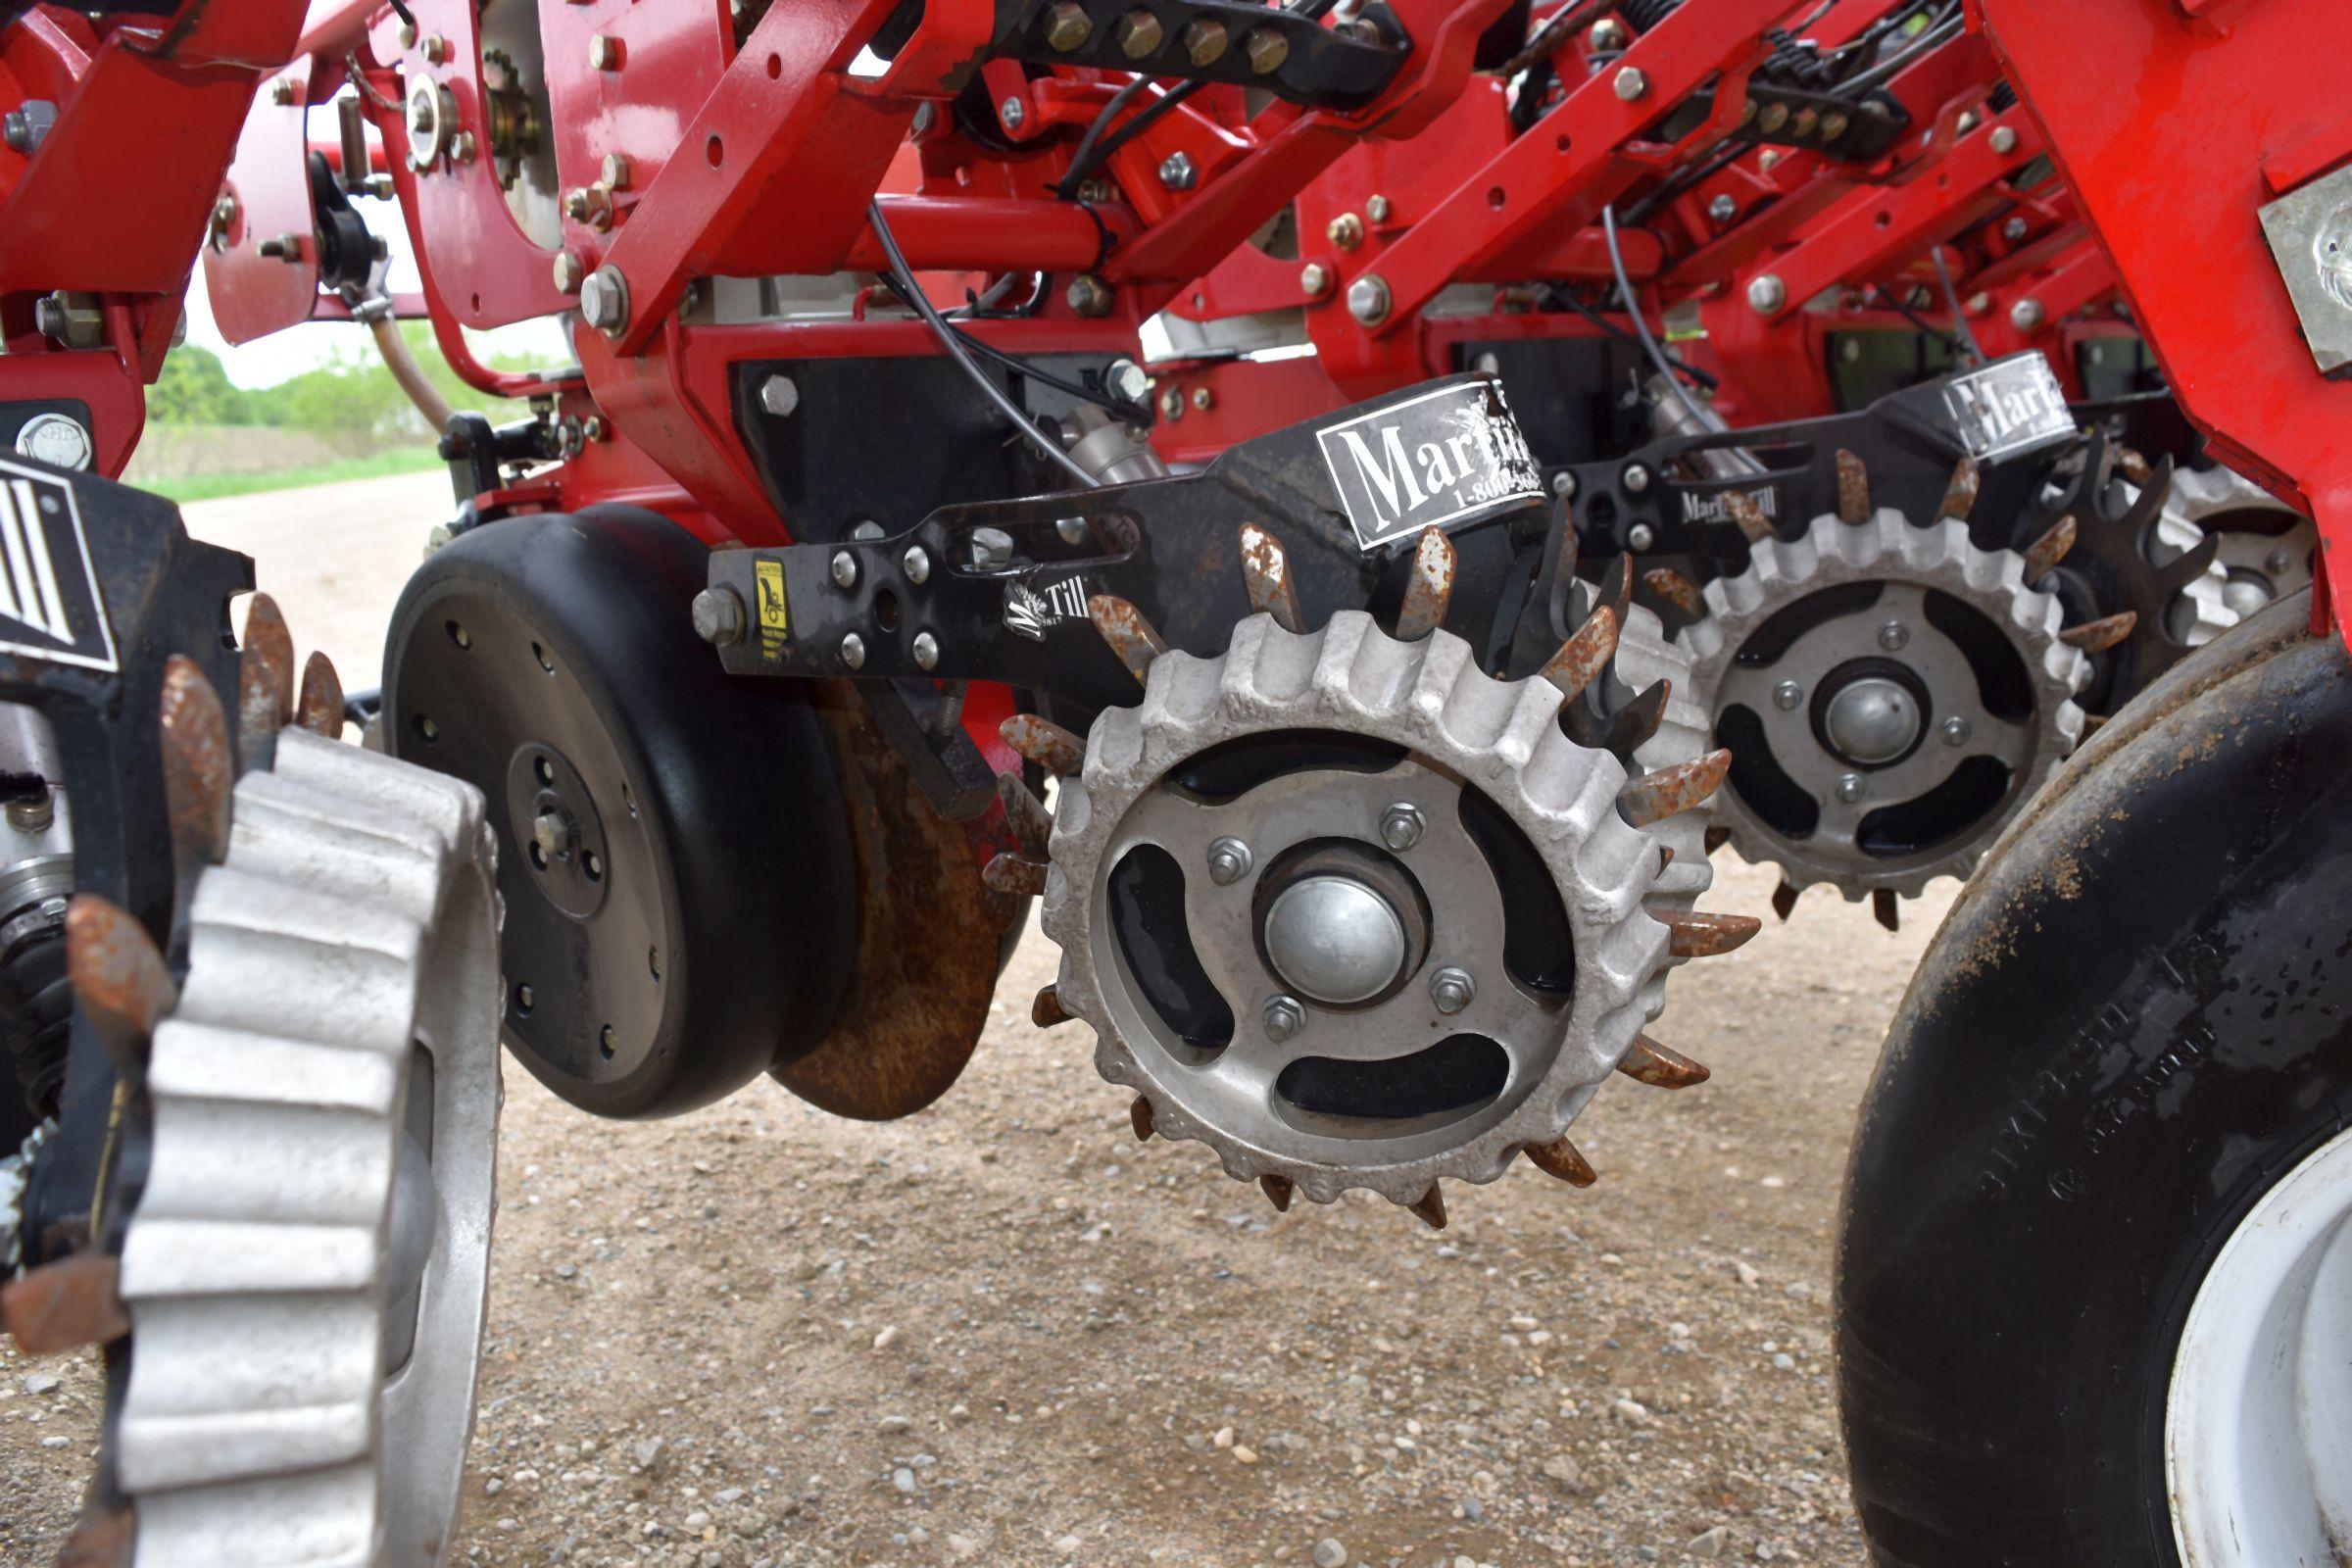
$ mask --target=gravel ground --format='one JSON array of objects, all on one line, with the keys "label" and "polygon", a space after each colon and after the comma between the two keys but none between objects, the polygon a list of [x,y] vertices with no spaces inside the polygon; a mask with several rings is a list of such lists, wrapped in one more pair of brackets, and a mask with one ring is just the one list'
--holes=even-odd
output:
[{"label": "gravel ground", "polygon": [[[1603,1090],[1574,1135],[1603,1180],[1581,1194],[1522,1166],[1494,1187],[1448,1190],[1452,1224],[1440,1234],[1375,1199],[1277,1214],[1195,1146],[1133,1142],[1123,1095],[1094,1078],[1084,1025],[1041,1034],[1025,1016],[1055,956],[1034,930],[1021,946],[965,1080],[930,1110],[882,1126],[829,1119],[766,1081],[710,1110],[650,1126],[595,1123],[511,1072],[487,1358],[462,1547],[470,1562],[691,1565],[1138,1564],[1434,1567],[1715,1561],[1860,1562],[1836,1425],[1826,1296],[1837,1194],[1854,1108],[1902,986],[1950,896],[1945,887],[1889,937],[1858,906],[1819,892],[1740,953],[1682,970],[1654,1035],[1714,1067],[1712,1083],[1674,1095],[1621,1081]],[[430,476],[191,508],[196,531],[255,550],[305,649],[318,638],[363,685],[386,606],[447,492]],[[33,1364],[0,1349],[0,1462],[12,1479],[0,1559],[46,1563],[72,1511],[97,1431],[98,1385],[85,1359]],[[1710,907],[1762,912],[1773,878],[1725,858]],[[338,555],[333,578],[309,567],[322,547]]]}]

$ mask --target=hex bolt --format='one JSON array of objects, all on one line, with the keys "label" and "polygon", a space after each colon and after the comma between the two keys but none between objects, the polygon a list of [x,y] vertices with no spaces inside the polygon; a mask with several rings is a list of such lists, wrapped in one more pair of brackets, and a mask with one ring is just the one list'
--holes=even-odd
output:
[{"label": "hex bolt", "polygon": [[422,43],[422,54],[428,63],[434,65],[448,64],[453,54],[452,42],[446,35],[435,33],[424,36]]},{"label": "hex bolt", "polygon": [[1800,684],[1792,680],[1785,680],[1774,686],[1773,699],[1776,707],[1785,711],[1795,710],[1803,702],[1804,690]]},{"label": "hex bolt", "polygon": [[932,632],[925,630],[917,633],[911,641],[911,654],[917,666],[926,671],[936,668],[940,653],[939,643]]},{"label": "hex bolt", "polygon": [[1289,42],[1279,31],[1270,27],[1260,27],[1249,32],[1244,41],[1244,50],[1251,70],[1255,74],[1268,75],[1279,70],[1288,58]]},{"label": "hex bolt", "polygon": [[1710,200],[1707,210],[1708,218],[1720,224],[1728,224],[1737,217],[1739,209],[1737,199],[1728,193],[1720,193]]},{"label": "hex bolt", "polygon": [[797,410],[799,399],[797,384],[788,376],[778,372],[767,376],[761,384],[759,396],[763,411],[776,417],[787,417]]},{"label": "hex bolt", "polygon": [[612,190],[617,191],[629,188],[633,174],[631,164],[624,155],[614,153],[604,156],[600,171],[603,183]]},{"label": "hex bolt", "polygon": [[583,280],[578,296],[582,315],[591,325],[611,336],[617,336],[628,324],[629,309],[626,282],[622,274],[609,264],[598,268]]},{"label": "hex bolt", "polygon": [[1118,24],[1115,32],[1115,40],[1124,55],[1131,60],[1140,60],[1157,51],[1165,40],[1164,30],[1157,17],[1150,9],[1140,8],[1127,13]]},{"label": "hex bolt", "polygon": [[1898,620],[1887,620],[1878,629],[1877,640],[1880,647],[1888,652],[1898,652],[1907,645],[1910,635],[1909,626]]},{"label": "hex bolt", "polygon": [[1426,819],[1418,808],[1412,804],[1399,802],[1387,807],[1380,821],[1380,837],[1390,850],[1399,853],[1409,851],[1420,842],[1426,830]]},{"label": "hex bolt", "polygon": [[1760,114],[1758,122],[1762,130],[1768,134],[1778,133],[1788,124],[1791,112],[1786,103],[1774,102],[1765,106]]},{"label": "hex bolt", "polygon": [[396,36],[399,44],[402,49],[414,48],[417,42],[418,30],[416,24],[410,22],[403,22],[397,29]]},{"label": "hex bolt", "polygon": [[1972,737],[1972,727],[1964,715],[1954,714],[1944,719],[1939,727],[1941,736],[1947,745],[1954,748],[1964,747]]},{"label": "hex bolt", "polygon": [[1022,100],[1017,96],[1006,96],[999,107],[1000,121],[1007,130],[1018,130],[1025,119],[1025,110]]},{"label": "hex bolt", "polygon": [[2005,156],[2014,151],[2018,142],[2018,136],[2014,127],[2003,125],[1994,128],[1989,137],[1990,148],[1996,155]]},{"label": "hex bolt", "polygon": [[621,40],[607,34],[592,34],[589,44],[589,64],[594,71],[616,71],[621,69],[623,50]]},{"label": "hex bolt", "polygon": [[1752,279],[1747,286],[1745,296],[1748,305],[1758,315],[1770,317],[1783,309],[1787,301],[1786,285],[1777,274],[1763,273]]},{"label": "hex bolt", "polygon": [[1628,530],[1627,539],[1628,548],[1632,551],[1638,553],[1649,550],[1655,542],[1655,531],[1649,524],[1637,522]]},{"label": "hex bolt", "polygon": [[746,625],[745,610],[741,599],[730,587],[712,586],[701,590],[692,601],[692,622],[697,635],[713,646],[726,647],[742,639]]},{"label": "hex bolt", "polygon": [[2004,222],[2001,232],[2005,238],[2013,242],[2024,239],[2029,231],[2029,224],[2023,216],[2013,216]]},{"label": "hex bolt", "polygon": [[1113,305],[1112,291],[1101,278],[1092,274],[1082,273],[1073,278],[1065,291],[1065,299],[1072,310],[1082,317],[1099,318],[1108,315]]},{"label": "hex bolt", "polygon": [[561,858],[571,846],[570,826],[561,811],[552,809],[536,814],[532,824],[533,843],[544,860],[551,860]]},{"label": "hex bolt", "polygon": [[1866,782],[1861,774],[1849,772],[1840,775],[1837,781],[1836,792],[1839,801],[1846,804],[1852,804],[1861,800],[1866,793]]},{"label": "hex bolt", "polygon": [[862,638],[856,632],[844,633],[839,645],[839,654],[844,666],[853,670],[861,668],[865,662],[866,652]]},{"label": "hex bolt", "polygon": [[1646,74],[1637,67],[1627,66],[1619,69],[1613,79],[1613,86],[1617,97],[1624,102],[1635,102],[1645,96],[1649,90],[1649,81]]},{"label": "hex bolt", "polygon": [[911,584],[920,585],[927,581],[931,567],[930,557],[921,545],[910,545],[902,556],[902,565],[906,578]]},{"label": "hex bolt", "polygon": [[1651,477],[1649,470],[1642,464],[1635,463],[1627,466],[1622,474],[1622,481],[1627,491],[1636,494],[1643,493],[1648,487]]},{"label": "hex bolt", "polygon": [[2045,310],[2038,300],[2029,297],[2018,300],[2013,306],[2009,315],[2010,323],[2018,331],[2029,334],[2035,331],[2044,323]]},{"label": "hex bolt", "polygon": [[1113,361],[1104,372],[1104,383],[1108,390],[1129,402],[1142,403],[1151,391],[1151,378],[1149,372],[1132,359],[1121,358]]},{"label": "hex bolt", "polygon": [[1624,24],[1615,17],[1608,17],[1595,22],[1588,31],[1587,42],[1589,49],[1597,53],[1613,52],[1623,49],[1629,41],[1630,35]]},{"label": "hex bolt", "polygon": [[568,296],[579,292],[587,270],[584,261],[577,253],[566,250],[559,253],[553,266],[553,283],[559,293]]},{"label": "hex bolt", "polygon": [[1056,536],[1063,542],[1074,547],[1084,545],[1091,537],[1089,525],[1083,516],[1066,516],[1055,519]]},{"label": "hex bolt", "polygon": [[1158,167],[1157,175],[1160,182],[1167,189],[1181,191],[1192,189],[1197,182],[1198,171],[1188,154],[1180,150],[1169,154]]},{"label": "hex bolt", "polygon": [[1301,291],[1309,299],[1321,298],[1328,290],[1332,282],[1330,270],[1320,263],[1308,263],[1301,269],[1298,279]]},{"label": "hex bolt", "polygon": [[1364,236],[1364,225],[1362,220],[1354,213],[1345,213],[1333,219],[1327,226],[1327,237],[1332,244],[1343,250],[1351,250],[1360,245]]},{"label": "hex bolt", "polygon": [[1350,315],[1362,324],[1373,325],[1387,318],[1392,310],[1392,292],[1386,280],[1376,273],[1365,273],[1354,280],[1348,287],[1347,300]]},{"label": "hex bolt", "polygon": [[1553,475],[1549,485],[1554,496],[1563,499],[1573,498],[1578,488],[1578,482],[1574,473],[1566,469],[1562,469]]},{"label": "hex bolt", "polygon": [[1436,971],[1430,982],[1431,999],[1440,1012],[1448,1015],[1458,1014],[1474,1001],[1476,994],[1476,981],[1468,971],[1454,966],[1445,966]]},{"label": "hex bolt", "polygon": [[1191,405],[1197,411],[1206,412],[1214,403],[1213,392],[1203,385],[1195,389],[1191,396]]},{"label": "hex bolt", "polygon": [[1376,223],[1388,221],[1394,208],[1390,198],[1383,194],[1374,194],[1367,199],[1365,208],[1367,217],[1370,221]]},{"label": "hex bolt", "polygon": [[1192,65],[1198,69],[1204,69],[1216,63],[1225,53],[1229,43],[1229,35],[1223,24],[1211,18],[1200,18],[1189,24],[1181,36],[1181,46]]},{"label": "hex bolt", "polygon": [[846,551],[837,551],[830,559],[829,568],[832,580],[839,587],[845,590],[854,589],[858,579],[858,564],[855,556]]},{"label": "hex bolt", "polygon": [[1092,32],[1092,22],[1083,7],[1071,0],[1062,0],[1048,11],[1044,39],[1052,49],[1062,52],[1074,51],[1086,43]]},{"label": "hex bolt", "polygon": [[1185,408],[1182,392],[1179,388],[1171,387],[1163,392],[1159,400],[1159,411],[1163,419],[1173,421],[1181,418]]},{"label": "hex bolt", "polygon": [[1239,838],[1224,836],[1213,841],[1208,849],[1206,858],[1210,878],[1217,886],[1230,886],[1248,874],[1253,863],[1253,855],[1249,845]]},{"label": "hex bolt", "polygon": [[1306,1021],[1305,1011],[1296,999],[1278,994],[1267,999],[1261,1010],[1261,1018],[1267,1036],[1277,1044],[1287,1042],[1302,1029]]}]

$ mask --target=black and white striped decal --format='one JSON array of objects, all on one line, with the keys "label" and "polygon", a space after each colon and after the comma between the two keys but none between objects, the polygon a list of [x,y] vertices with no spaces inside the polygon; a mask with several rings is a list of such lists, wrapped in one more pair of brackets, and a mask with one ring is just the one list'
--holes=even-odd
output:
[{"label": "black and white striped decal", "polygon": [[0,460],[0,651],[56,662],[112,671],[120,665],[97,583],[72,486],[40,470]]}]

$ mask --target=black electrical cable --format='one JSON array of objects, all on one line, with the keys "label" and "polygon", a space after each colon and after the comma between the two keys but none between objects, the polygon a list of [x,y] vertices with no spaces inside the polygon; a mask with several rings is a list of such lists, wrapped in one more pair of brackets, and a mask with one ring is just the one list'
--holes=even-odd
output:
[{"label": "black electrical cable", "polygon": [[1054,188],[1064,200],[1074,197],[1080,184],[1094,166],[1096,146],[1114,120],[1152,85],[1153,77],[1139,76],[1112,96],[1090,123],[1073,154],[1068,173]]},{"label": "black electrical cable", "polygon": [[1651,335],[1624,265],[1613,207],[1603,207],[1602,212],[1603,233],[1614,275],[1629,317],[1642,346],[1656,368],[1666,378],[1673,393],[1698,427],[1707,428],[1713,423],[1685,388],[1683,380],[1662,349]]},{"label": "black electrical cable", "polygon": [[[1546,287],[1545,298],[1581,317],[1617,341],[1640,348],[1640,340],[1634,333],[1584,303],[1566,290],[1555,285]],[[1719,379],[1703,369],[1688,363],[1661,346],[1661,351],[1674,368],[1693,382],[1712,392],[1720,385]]]},{"label": "black electrical cable", "polygon": [[1883,304],[1893,311],[1930,337],[1939,342],[1948,350],[1957,353],[1964,347],[1957,338],[1927,320],[1887,289],[1881,287],[1876,290]]},{"label": "black electrical cable", "polygon": [[1975,337],[1940,246],[1933,246],[1931,256],[1947,303],[1952,311],[1957,334],[1969,357],[1977,364],[1984,364],[1986,358]]},{"label": "black electrical cable", "polygon": [[388,0],[390,7],[402,24],[413,29],[417,25],[415,17],[404,0]]},{"label": "black electrical cable", "polygon": [[1097,479],[1067,454],[982,368],[972,356],[963,335],[948,322],[914,284],[913,275],[886,222],[879,199],[869,203],[869,220],[889,265],[886,275],[895,282],[894,291],[910,306],[939,340],[943,349],[988,398],[1041,453],[1074,479],[1080,488],[1092,489],[1098,485]]},{"label": "black electrical cable", "polygon": [[[959,328],[942,313],[941,319],[966,349],[1005,368],[1082,401],[1092,402],[1127,422],[1148,422],[1148,416],[1136,405],[1109,394],[1071,381],[1025,359],[999,348]],[[915,300],[896,276],[881,273],[882,284],[910,309],[915,308]]]}]

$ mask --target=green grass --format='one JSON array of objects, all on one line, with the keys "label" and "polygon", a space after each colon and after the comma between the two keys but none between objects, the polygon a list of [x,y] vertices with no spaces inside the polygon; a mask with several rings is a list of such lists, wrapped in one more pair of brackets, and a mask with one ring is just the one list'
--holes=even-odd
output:
[{"label": "green grass", "polygon": [[361,457],[260,473],[200,475],[143,483],[141,487],[182,503],[430,470],[443,466],[441,461],[428,446],[404,446]]}]

